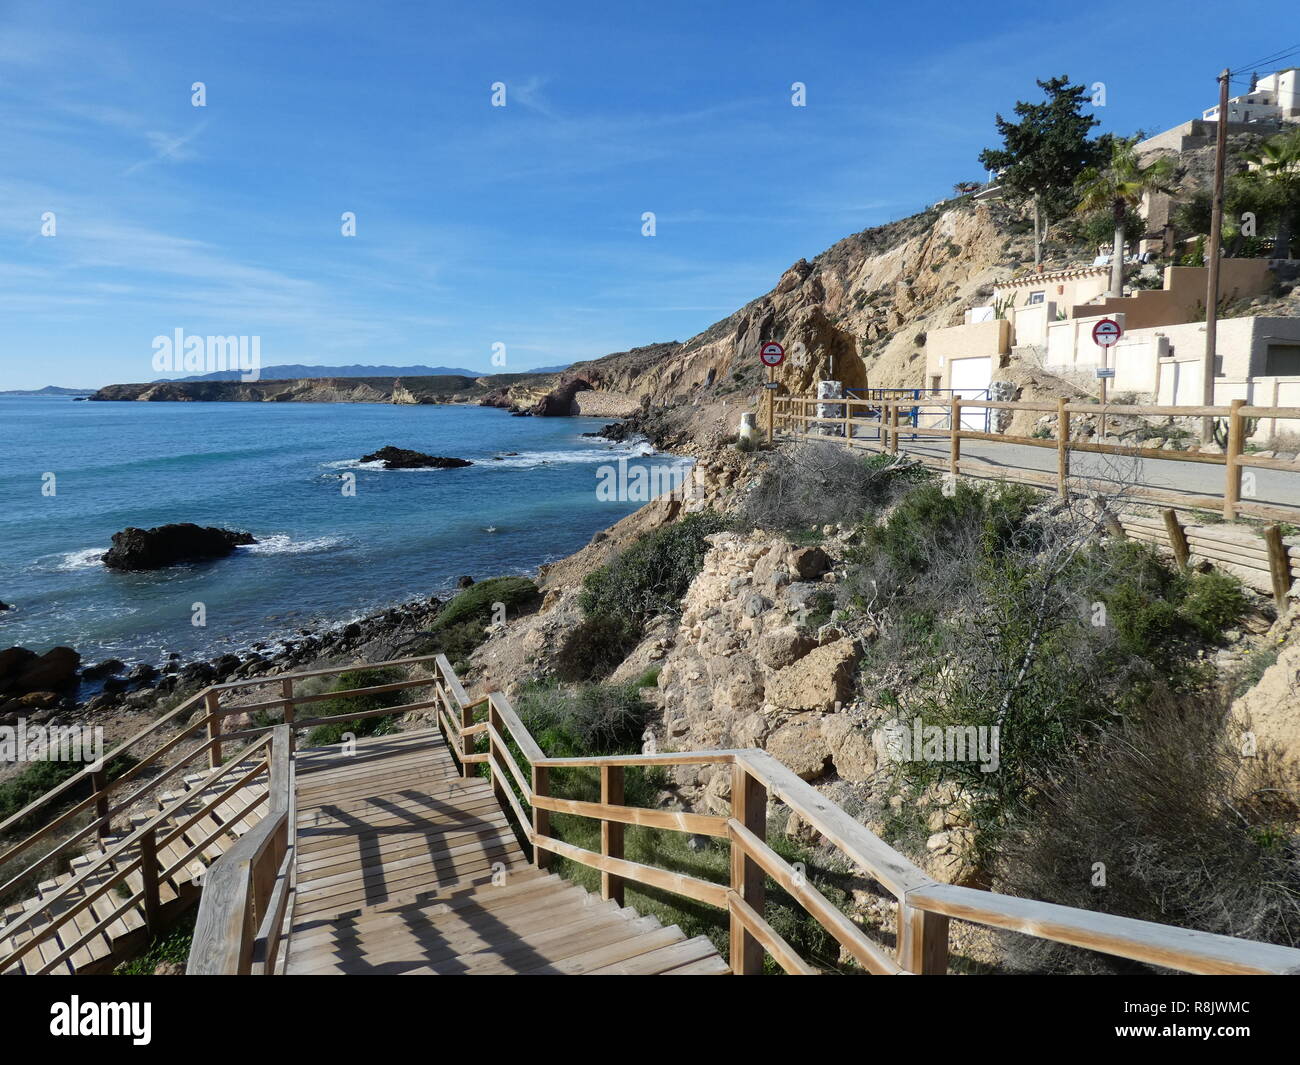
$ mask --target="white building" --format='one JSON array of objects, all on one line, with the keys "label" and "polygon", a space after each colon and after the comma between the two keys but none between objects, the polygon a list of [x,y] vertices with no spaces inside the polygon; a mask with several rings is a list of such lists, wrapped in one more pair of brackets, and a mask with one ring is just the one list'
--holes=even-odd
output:
[{"label": "white building", "polygon": [[[1254,87],[1247,93],[1230,99],[1228,105],[1228,122],[1241,124],[1287,122],[1300,123],[1300,87],[1297,67],[1271,74],[1262,79],[1255,79]],[[1216,105],[1203,112],[1203,118],[1208,121],[1217,121],[1219,109]]]}]

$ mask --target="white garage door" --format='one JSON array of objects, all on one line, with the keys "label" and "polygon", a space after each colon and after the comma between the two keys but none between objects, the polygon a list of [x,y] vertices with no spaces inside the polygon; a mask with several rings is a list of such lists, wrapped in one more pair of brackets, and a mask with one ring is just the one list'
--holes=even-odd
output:
[{"label": "white garage door", "polygon": [[[954,359],[951,364],[951,388],[964,398],[987,399],[986,391],[991,385],[992,357]],[[986,417],[985,410],[981,408],[962,415],[962,429],[983,430]]]}]

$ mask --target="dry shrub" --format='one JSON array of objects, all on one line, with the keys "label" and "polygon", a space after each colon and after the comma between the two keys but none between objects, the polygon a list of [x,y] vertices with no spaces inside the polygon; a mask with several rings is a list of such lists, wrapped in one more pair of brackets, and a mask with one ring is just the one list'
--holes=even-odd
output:
[{"label": "dry shrub", "polygon": [[[1242,757],[1218,695],[1157,699],[1141,719],[1103,730],[1072,765],[1058,773],[1031,810],[1003,839],[997,871],[1000,889],[1010,894],[1149,921],[1292,946],[1300,945],[1300,852],[1295,801],[1269,757]],[[1112,973],[1152,971],[1149,966],[1043,940],[1009,935],[1006,958],[1013,968],[1038,972]],[[1098,863],[1104,865],[1104,886],[1097,883]]]}]

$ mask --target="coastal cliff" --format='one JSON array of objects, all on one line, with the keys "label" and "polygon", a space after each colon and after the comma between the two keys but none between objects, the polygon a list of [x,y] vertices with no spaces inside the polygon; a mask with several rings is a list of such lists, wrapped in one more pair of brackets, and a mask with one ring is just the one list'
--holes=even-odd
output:
[{"label": "coastal cliff", "polygon": [[90,398],[101,401],[389,402],[404,404],[467,402],[548,416],[626,417],[638,409],[727,401],[732,411],[754,407],[764,372],[758,361],[759,345],[772,339],[784,343],[788,357],[775,376],[788,391],[807,391],[821,378],[841,380],[847,387],[916,385],[920,379],[925,331],[961,322],[962,309],[1031,257],[1029,243],[1004,205],[962,200],[842,239],[811,260],[800,260],[784,271],[772,289],[688,340],[654,343],[576,363],[561,373],[419,377],[329,378],[255,381],[193,381],[111,385]]}]

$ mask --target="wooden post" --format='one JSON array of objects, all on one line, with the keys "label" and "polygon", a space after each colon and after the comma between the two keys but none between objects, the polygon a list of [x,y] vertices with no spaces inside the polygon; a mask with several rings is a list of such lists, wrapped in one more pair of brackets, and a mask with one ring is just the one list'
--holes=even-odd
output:
[{"label": "wooden post", "polygon": [[496,735],[504,733],[504,723],[500,716],[495,703],[488,701],[488,721],[491,729],[488,734],[489,774],[495,796],[499,806],[504,813],[511,809],[506,792],[507,785],[501,778],[502,774],[498,770],[498,766],[504,767],[506,756],[498,744]]},{"label": "wooden post", "polygon": [[1268,550],[1270,572],[1275,603],[1280,613],[1288,607],[1288,597],[1292,581],[1288,551],[1283,541],[1280,525],[1274,524],[1267,527],[1264,532],[1264,537]]},{"label": "wooden post", "polygon": [[850,442],[852,437],[850,400],[846,394],[843,411],[844,411],[843,420],[843,433],[846,443]]},{"label": "wooden post", "polygon": [[[284,678],[281,683],[281,694],[285,701],[282,719],[283,723],[292,726],[296,715],[295,705],[293,700],[294,690],[294,681],[290,678]],[[292,750],[295,742],[295,730],[291,728],[288,734],[289,738],[290,750]]]},{"label": "wooden post", "polygon": [[[549,796],[549,767],[532,765],[531,770],[531,784],[534,795],[544,797]],[[532,810],[533,831],[535,836],[550,836],[550,813],[533,805]],[[551,864],[551,853],[534,845],[534,865],[540,869],[548,869]]]},{"label": "wooden post", "polygon": [[767,394],[767,411],[768,415],[767,428],[767,442],[770,447],[773,443],[774,437],[774,407],[775,389],[770,387],[775,381],[775,368],[769,366],[768,382],[769,386],[766,390]]},{"label": "wooden post", "polygon": [[900,416],[901,408],[899,403],[895,401],[891,408],[891,451],[897,454],[899,447],[899,436]]},{"label": "wooden post", "polygon": [[[607,805],[623,805],[625,800],[624,785],[624,766],[602,766],[600,770],[601,782],[601,803]],[[622,859],[624,855],[624,838],[625,826],[621,823],[601,820],[601,852],[604,856]],[[620,876],[601,871],[602,898],[614,900],[620,908],[624,905],[624,880]]]},{"label": "wooden post", "polygon": [[1226,521],[1235,521],[1237,506],[1240,496],[1240,472],[1239,459],[1243,449],[1243,420],[1239,412],[1241,407],[1247,402],[1243,399],[1233,399],[1230,406],[1228,439],[1225,454],[1226,483],[1225,487],[1223,515]]},{"label": "wooden post", "polygon": [[931,913],[910,907],[900,900],[898,904],[898,960],[900,965],[910,973],[924,975],[946,975],[948,962],[948,936],[949,918],[945,915]]},{"label": "wooden post", "polygon": [[98,838],[103,839],[108,835],[111,829],[111,821],[109,815],[109,800],[106,792],[107,784],[106,770],[101,762],[100,768],[92,770],[89,775],[92,789],[96,796],[95,804],[98,821],[96,827],[96,834]]},{"label": "wooden post", "polygon": [[209,717],[207,725],[207,735],[209,740],[213,741],[209,749],[209,767],[215,769],[222,765],[221,720],[219,715],[220,706],[219,691],[213,689],[208,692],[205,698],[205,708]]},{"label": "wooden post", "polygon": [[1172,552],[1178,566],[1182,569],[1188,568],[1190,557],[1190,547],[1184,530],[1173,508],[1167,508],[1162,511],[1164,521]]},{"label": "wooden post", "polygon": [[[731,801],[733,817],[762,840],[766,840],[766,818],[767,794],[765,785],[742,766],[736,763],[733,767]],[[731,888],[761,917],[764,913],[765,880],[763,870],[734,843],[731,847]],[[733,975],[758,975],[762,973],[764,951],[761,943],[750,934],[735,914],[730,917],[730,966]]]},{"label": "wooden post", "polygon": [[1067,400],[1063,397],[1058,397],[1057,406],[1057,466],[1058,494],[1063,498],[1068,498],[1069,457],[1070,429],[1070,414],[1067,408]]},{"label": "wooden post", "polygon": [[[467,756],[473,753],[476,743],[473,735],[466,735],[465,730],[473,725],[473,710],[468,706],[461,706],[459,711],[461,734],[459,738],[459,742],[462,753]],[[462,778],[469,779],[475,775],[475,764],[466,760],[462,762]]]},{"label": "wooden post", "polygon": [[951,399],[950,416],[950,445],[949,472],[955,486],[956,480],[958,476],[961,453],[961,396],[954,392]]},{"label": "wooden post", "polygon": [[160,908],[156,829],[151,827],[140,837],[140,866],[143,885],[143,898],[145,925],[150,936],[156,936],[161,929],[160,918]]}]

